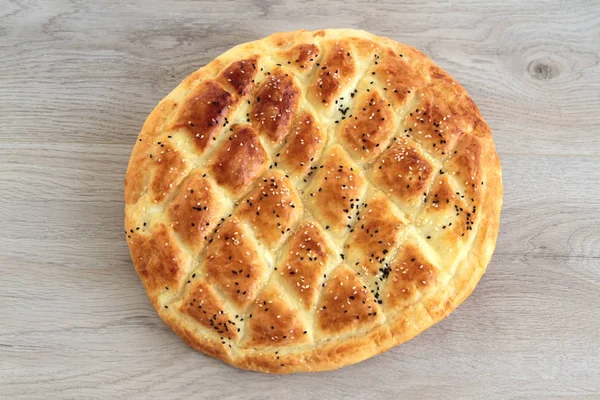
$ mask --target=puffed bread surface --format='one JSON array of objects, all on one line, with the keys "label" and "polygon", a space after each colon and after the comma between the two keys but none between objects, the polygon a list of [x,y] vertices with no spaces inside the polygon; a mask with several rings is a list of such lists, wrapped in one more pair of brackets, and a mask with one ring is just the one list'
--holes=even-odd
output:
[{"label": "puffed bread surface", "polygon": [[474,289],[492,256],[498,232],[503,193],[501,168],[490,130],[464,89],[426,56],[411,47],[357,29],[285,32],[235,47],[192,74],[162,100],[147,118],[132,152],[125,181],[125,231],[133,262],[159,315],[189,346],[240,368],[273,373],[328,370],[365,360],[413,337],[452,312]]}]

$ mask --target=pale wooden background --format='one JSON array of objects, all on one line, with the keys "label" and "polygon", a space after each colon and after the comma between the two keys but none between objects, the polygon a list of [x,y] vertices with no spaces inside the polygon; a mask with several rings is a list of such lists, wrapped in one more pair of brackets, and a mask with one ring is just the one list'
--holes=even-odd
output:
[{"label": "pale wooden background", "polygon": [[[159,1],[123,5],[118,2],[0,0],[0,343],[0,398],[87,398],[132,397],[260,399],[433,398],[600,398],[600,1],[415,1],[408,5],[374,0],[299,1],[255,0],[197,2]],[[155,315],[131,264],[122,232],[122,183],[131,147],[146,115],[181,79],[231,46],[278,31],[329,27],[364,28],[422,49],[466,86],[493,129],[504,169],[505,199],[500,237],[494,259],[475,293],[449,318],[403,346],[360,364],[329,373],[271,376],[237,370],[188,349]]]}]

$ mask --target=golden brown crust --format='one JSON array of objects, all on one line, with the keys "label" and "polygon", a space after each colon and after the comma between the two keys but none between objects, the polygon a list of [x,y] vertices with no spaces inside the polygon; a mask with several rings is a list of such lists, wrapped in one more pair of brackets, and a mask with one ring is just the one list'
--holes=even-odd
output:
[{"label": "golden brown crust", "polygon": [[232,128],[233,132],[217,151],[211,164],[210,169],[217,183],[235,195],[242,194],[247,191],[254,182],[257,177],[265,170],[268,163],[268,156],[263,147],[257,134],[251,127],[237,125]]},{"label": "golden brown crust", "polygon": [[406,222],[399,211],[382,194],[378,194],[360,204],[360,215],[344,248],[348,263],[356,270],[367,275],[378,275],[384,271],[390,254],[395,250],[399,243],[406,226]]},{"label": "golden brown crust", "polygon": [[404,122],[404,128],[408,135],[422,145],[425,150],[430,153],[441,156],[448,154],[449,149],[454,148],[456,142],[468,128],[464,120],[464,114],[456,114],[446,101],[441,101],[440,91],[438,87],[434,87],[425,89],[419,92],[420,96],[415,106],[410,109],[408,116]]},{"label": "golden brown crust", "polygon": [[284,73],[281,69],[277,69],[270,73],[257,89],[255,100],[250,111],[250,118],[252,122],[252,126],[259,132],[265,135],[273,142],[278,143],[287,135],[289,125],[297,109],[300,95],[300,91],[291,75]]},{"label": "golden brown crust", "polygon": [[285,248],[281,251],[282,259],[277,264],[277,270],[283,280],[289,284],[290,290],[295,291],[301,303],[308,309],[313,307],[320,289],[320,281],[325,277],[324,273],[335,252],[327,242],[326,235],[316,222],[311,221],[305,223],[298,227]]},{"label": "golden brown crust", "polygon": [[292,181],[279,171],[265,173],[254,188],[241,203],[236,214],[248,224],[255,233],[256,237],[261,240],[270,248],[276,247],[284,240],[303,212],[303,205],[295,189]]},{"label": "golden brown crust", "polygon": [[192,90],[181,106],[171,125],[171,129],[185,129],[194,142],[196,152],[201,153],[211,144],[229,114],[234,103],[234,96],[227,91],[219,84],[213,81],[207,81],[202,83]]},{"label": "golden brown crust", "polygon": [[253,307],[249,310],[252,315],[249,324],[249,341],[247,345],[260,348],[263,347],[296,345],[307,341],[306,331],[307,326],[298,313],[281,295],[278,291],[275,286],[271,285],[263,290],[255,301]]},{"label": "golden brown crust", "polygon": [[320,52],[319,47],[312,43],[302,43],[280,53],[280,57],[287,62],[285,64],[291,66],[296,72],[301,74],[310,71],[312,69],[319,58]]},{"label": "golden brown crust", "polygon": [[340,234],[350,229],[358,211],[358,205],[366,187],[366,181],[362,176],[360,167],[348,156],[340,145],[334,145],[323,157],[322,164],[307,191],[307,204],[310,208],[313,215],[325,225],[327,230]]},{"label": "golden brown crust", "polygon": [[383,296],[386,309],[400,309],[410,306],[416,302],[419,294],[435,285],[437,281],[437,269],[433,265],[422,253],[419,249],[418,244],[408,242],[404,245],[395,259],[391,262],[386,279],[390,281]]},{"label": "golden brown crust", "polygon": [[225,303],[216,296],[211,286],[205,282],[197,281],[182,302],[179,308],[180,312],[188,315],[209,329],[229,339],[237,339],[239,332],[239,328],[237,328],[232,313],[227,311]]},{"label": "golden brown crust", "polygon": [[147,118],[133,150],[125,179],[126,233],[132,259],[152,302],[162,319],[193,348],[242,368],[275,373],[329,370],[369,358],[409,339],[448,315],[472,292],[491,258],[497,237],[502,196],[502,173],[490,130],[464,89],[419,51],[390,40],[352,29],[281,33],[234,48],[185,79]]},{"label": "golden brown crust", "polygon": [[188,178],[184,181],[177,196],[173,199],[168,209],[172,229],[179,235],[182,241],[193,249],[196,254],[203,250],[211,235],[212,231],[216,226],[219,221],[224,209],[222,204],[219,200],[220,194],[212,181],[208,178],[206,173],[200,170],[196,170],[190,174]]},{"label": "golden brown crust", "polygon": [[247,230],[237,218],[233,217],[226,220],[218,229],[208,248],[204,264],[208,281],[216,286],[238,306],[243,306],[249,303],[257,294],[268,272],[260,254],[257,245]]},{"label": "golden brown crust", "polygon": [[254,79],[256,76],[258,69],[258,57],[251,58],[242,60],[231,63],[226,69],[219,74],[218,81],[231,90],[231,91],[239,96],[245,96],[254,85]]},{"label": "golden brown crust", "polygon": [[189,261],[189,256],[181,250],[173,236],[164,224],[160,224],[156,226],[153,226],[148,235],[131,230],[131,238],[129,242],[132,257],[136,270],[141,277],[148,291],[152,291],[163,286],[177,286],[181,285],[181,277],[185,275]]},{"label": "golden brown crust", "polygon": [[[414,97],[417,90],[425,85],[426,77],[421,74],[419,69],[409,63],[407,56],[409,52],[396,53],[393,49],[387,48],[382,55],[378,55],[378,63],[373,69],[378,80],[384,83],[384,86],[391,95],[392,101],[395,107],[401,107],[406,105],[410,99]],[[416,56],[417,60],[420,57]]]},{"label": "golden brown crust", "polygon": [[343,87],[347,85],[356,74],[356,70],[354,58],[351,52],[351,47],[348,41],[342,40],[337,41],[331,41],[324,44],[327,53],[319,68],[316,78],[311,88],[311,92],[317,105],[327,107],[333,104],[335,99],[342,91]]},{"label": "golden brown crust", "polygon": [[400,207],[412,217],[417,209],[421,207],[428,188],[431,184],[436,172],[433,165],[413,141],[405,136],[401,136],[395,140],[389,148],[385,150],[372,166],[371,173],[372,180],[378,185],[393,199],[398,203]]},{"label": "golden brown crust", "polygon": [[282,167],[294,175],[300,175],[305,173],[310,169],[314,162],[318,157],[325,144],[326,138],[326,134],[321,126],[311,113],[307,112],[303,112],[295,120],[286,139],[285,143],[281,150],[276,154],[276,162],[280,163]]},{"label": "golden brown crust", "polygon": [[341,137],[340,139],[357,159],[369,161],[377,157],[385,148],[394,133],[394,129],[393,112],[389,103],[382,98],[378,91],[373,91],[360,93],[353,117],[343,121],[341,127]]},{"label": "golden brown crust", "polygon": [[316,310],[317,326],[324,335],[338,335],[350,331],[361,331],[366,330],[379,321],[383,320],[383,315],[377,303],[370,293],[366,285],[356,277],[356,273],[346,265],[342,265],[334,271],[332,276],[323,288],[322,298]]}]

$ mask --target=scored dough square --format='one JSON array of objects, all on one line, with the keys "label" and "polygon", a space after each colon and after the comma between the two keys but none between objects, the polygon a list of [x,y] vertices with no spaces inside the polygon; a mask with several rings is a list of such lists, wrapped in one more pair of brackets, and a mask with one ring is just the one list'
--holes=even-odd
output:
[{"label": "scored dough square", "polygon": [[367,32],[347,29],[283,32],[233,48],[183,80],[148,116],[133,148],[125,180],[125,232],[133,263],[159,316],[192,348],[241,368],[270,373],[330,370],[367,359],[411,338],[447,316],[471,293],[490,262],[496,242],[502,198],[502,173],[491,132],[473,101],[457,82],[418,50]]},{"label": "scored dough square", "polygon": [[412,140],[401,136],[390,145],[373,164],[370,171],[371,179],[385,191],[399,206],[407,215],[409,219],[413,219],[422,206],[424,197],[429,189],[436,173],[434,165]]},{"label": "scored dough square", "polygon": [[244,126],[236,125],[232,128],[233,132],[229,137],[216,152],[210,167],[211,172],[217,183],[235,196],[245,193],[254,183],[257,177],[266,169],[268,162],[268,156],[262,145],[257,133],[250,126]]},{"label": "scored dough square", "polygon": [[317,223],[310,221],[302,224],[298,227],[284,249],[281,250],[282,258],[277,264],[277,270],[283,281],[288,283],[290,290],[294,291],[300,302],[306,308],[312,308],[319,293],[322,280],[326,278],[326,272],[332,262],[337,260],[333,249],[328,240],[325,232]]},{"label": "scored dough square", "polygon": [[200,170],[196,170],[183,182],[180,190],[169,206],[169,216],[171,220],[171,226],[184,243],[188,245],[197,253],[203,250],[219,220],[227,208],[228,202],[224,201],[222,195],[214,183],[208,177],[206,173]]},{"label": "scored dough square", "polygon": [[236,306],[245,306],[256,296],[262,284],[266,279],[269,272],[265,261],[260,255],[259,248],[251,234],[237,218],[233,217],[226,220],[218,229],[208,248],[204,266],[208,281],[217,286],[225,296],[229,297]]},{"label": "scored dough square", "polygon": [[377,157],[385,148],[394,134],[395,129],[393,112],[390,104],[380,95],[378,91],[362,92],[359,95],[355,105],[353,114],[346,119],[342,121],[339,134],[340,140],[354,157],[360,161],[370,161]]},{"label": "scored dough square", "polygon": [[277,69],[265,79],[265,81],[258,87],[255,100],[250,111],[250,117],[254,128],[263,134],[272,142],[280,142],[288,133],[288,128],[296,112],[300,95],[300,90],[292,77],[281,70]]},{"label": "scored dough square", "polygon": [[360,215],[344,247],[347,263],[360,274],[367,276],[374,276],[380,274],[384,267],[386,262],[399,244],[408,224],[400,211],[381,193],[377,193],[360,204]]},{"label": "scored dough square", "polygon": [[315,217],[325,225],[325,229],[339,235],[351,229],[351,225],[355,219],[358,211],[358,206],[367,186],[367,181],[362,177],[361,169],[346,153],[340,145],[334,145],[329,152],[325,153],[322,160],[322,166],[318,170],[305,194],[307,205]]},{"label": "scored dough square", "polygon": [[287,137],[284,145],[276,155],[276,161],[292,175],[297,176],[307,173],[314,161],[319,155],[325,143],[326,135],[322,127],[309,112],[302,112],[296,119]]},{"label": "scored dough square", "polygon": [[303,205],[295,189],[292,181],[281,172],[275,171],[265,173],[254,188],[241,203],[237,210],[236,214],[249,225],[258,239],[263,241],[270,248],[278,247],[303,213]]}]

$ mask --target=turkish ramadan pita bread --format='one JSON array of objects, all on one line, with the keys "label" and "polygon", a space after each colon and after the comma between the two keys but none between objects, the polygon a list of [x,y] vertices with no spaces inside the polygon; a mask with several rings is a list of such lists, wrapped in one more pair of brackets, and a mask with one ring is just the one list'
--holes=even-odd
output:
[{"label": "turkish ramadan pita bread", "polygon": [[131,156],[125,180],[125,229],[133,263],[159,316],[191,347],[240,368],[273,373],[330,370],[364,360],[414,337],[452,312],[473,290],[489,263],[496,243],[503,190],[501,168],[490,130],[471,98],[453,78],[418,50],[360,30],[335,29],[281,33],[234,47],[188,77],[159,103],[144,123]]}]

